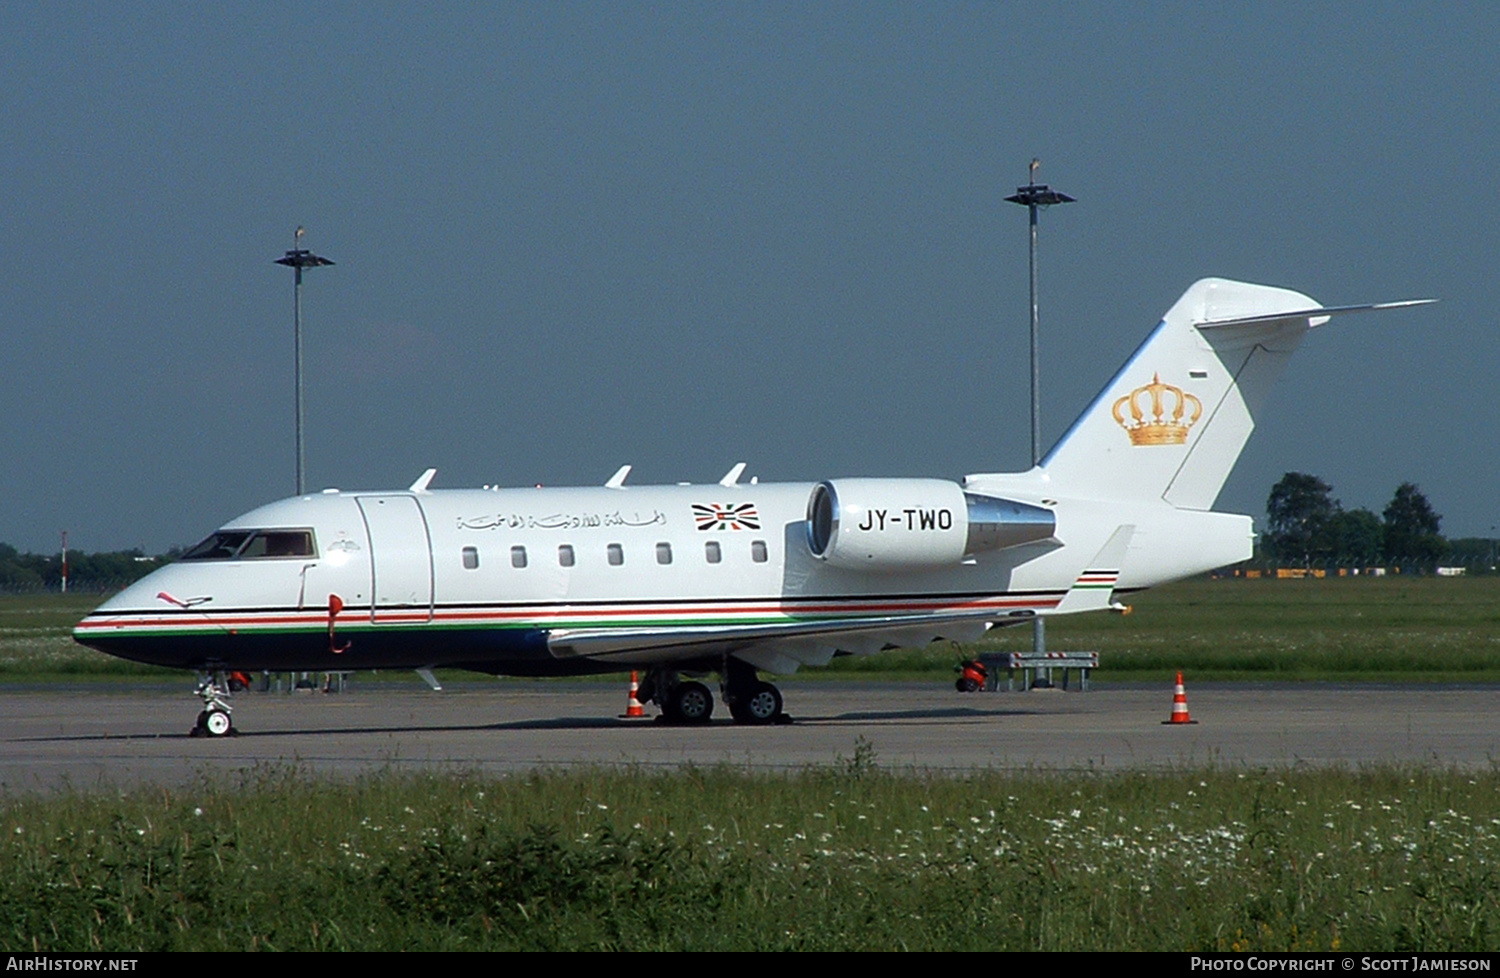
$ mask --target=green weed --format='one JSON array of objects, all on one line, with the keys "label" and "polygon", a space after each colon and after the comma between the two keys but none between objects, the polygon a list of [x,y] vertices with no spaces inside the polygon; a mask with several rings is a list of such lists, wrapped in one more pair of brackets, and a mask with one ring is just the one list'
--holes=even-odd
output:
[{"label": "green weed", "polygon": [[1356,771],[1191,771],[1090,775],[980,773],[960,778],[887,771],[858,747],[844,763],[791,775],[749,774],[730,769],[545,771],[512,778],[383,774],[342,785],[275,768],[180,789],[5,799],[0,807],[0,944],[19,950],[242,949],[998,949],[1485,950],[1500,936],[1495,867],[1500,856],[1500,775],[1385,768]]}]

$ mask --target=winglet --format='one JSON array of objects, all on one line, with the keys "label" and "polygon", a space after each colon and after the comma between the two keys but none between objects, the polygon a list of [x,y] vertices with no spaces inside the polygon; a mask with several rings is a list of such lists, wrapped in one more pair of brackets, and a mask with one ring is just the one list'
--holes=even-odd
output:
[{"label": "winglet", "polygon": [[434,468],[427,468],[422,474],[408,489],[409,492],[421,494],[428,492],[428,488],[437,470]]},{"label": "winglet", "polygon": [[1131,523],[1119,526],[1099,552],[1080,574],[1062,600],[1049,614],[1059,614],[1106,609],[1110,607],[1113,591],[1122,568],[1126,550],[1135,528]]},{"label": "winglet", "polygon": [[632,469],[632,465],[627,464],[621,466],[610,478],[605,484],[606,488],[617,489],[623,488],[626,479]]},{"label": "winglet", "polygon": [[740,477],[746,468],[747,463],[742,461],[737,463],[719,480],[719,484],[724,487],[732,487],[736,486]]}]

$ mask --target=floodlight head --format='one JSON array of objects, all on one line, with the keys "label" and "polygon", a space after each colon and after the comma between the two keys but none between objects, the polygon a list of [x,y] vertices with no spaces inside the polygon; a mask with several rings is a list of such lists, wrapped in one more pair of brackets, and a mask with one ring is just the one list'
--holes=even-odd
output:
[{"label": "floodlight head", "polygon": [[1064,203],[1073,202],[1077,199],[1063,193],[1053,190],[1046,184],[1039,185],[1034,183],[1018,188],[1016,194],[1005,198],[1006,201],[1030,207],[1047,206]]},{"label": "floodlight head", "polygon": [[299,269],[313,267],[335,265],[333,261],[317,255],[306,249],[294,249],[286,252],[282,258],[276,259],[275,263]]}]

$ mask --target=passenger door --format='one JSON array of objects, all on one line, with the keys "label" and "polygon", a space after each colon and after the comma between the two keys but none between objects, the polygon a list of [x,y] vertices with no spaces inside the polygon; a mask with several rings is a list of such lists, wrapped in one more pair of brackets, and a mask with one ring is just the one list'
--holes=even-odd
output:
[{"label": "passenger door", "polygon": [[372,582],[371,622],[378,624],[428,622],[432,619],[433,597],[433,570],[430,537],[425,517],[417,498],[406,495],[358,496],[370,543]]}]

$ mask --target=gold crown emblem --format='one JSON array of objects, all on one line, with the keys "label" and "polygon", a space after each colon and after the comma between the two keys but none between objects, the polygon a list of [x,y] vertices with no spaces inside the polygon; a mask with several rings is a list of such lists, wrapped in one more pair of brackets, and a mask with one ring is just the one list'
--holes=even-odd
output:
[{"label": "gold crown emblem", "polygon": [[[1152,382],[1135,389],[1115,402],[1112,409],[1114,419],[1128,434],[1134,445],[1180,445],[1185,443],[1190,428],[1198,422],[1202,413],[1202,403],[1197,397],[1175,386],[1161,382],[1158,374],[1154,374]],[[1168,418],[1164,401],[1169,393],[1174,402]],[[1149,397],[1150,420],[1142,408],[1143,396]],[[1128,404],[1132,420],[1127,421],[1122,415],[1122,408]],[[1183,418],[1190,403],[1192,410],[1191,416],[1184,422]]]}]

